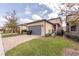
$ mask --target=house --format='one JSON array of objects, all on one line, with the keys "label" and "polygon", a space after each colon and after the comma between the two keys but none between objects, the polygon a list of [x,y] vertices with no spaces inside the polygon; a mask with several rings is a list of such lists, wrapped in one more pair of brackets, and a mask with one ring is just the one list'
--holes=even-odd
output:
[{"label": "house", "polygon": [[75,35],[79,34],[79,13],[74,13],[76,14],[71,14],[66,16],[67,29],[67,31],[73,34],[77,34]]},{"label": "house", "polygon": [[60,18],[56,18],[54,19],[46,20],[46,19],[34,21],[29,23],[19,25],[20,29],[20,33],[22,30],[31,30],[32,31],[32,35],[39,35],[44,36],[46,34],[55,32],[60,26],[61,28],[61,24],[60,21],[61,23]]},{"label": "house", "polygon": [[22,33],[23,30],[26,30],[26,24],[22,24],[18,25],[18,26],[20,34],[21,33]]},{"label": "house", "polygon": [[0,33],[3,33],[4,31],[4,29],[2,28],[0,28]]},{"label": "house", "polygon": [[62,22],[60,17],[56,18],[50,19],[48,21],[56,25],[54,26],[58,28],[55,28],[55,30],[57,30],[62,26]]}]

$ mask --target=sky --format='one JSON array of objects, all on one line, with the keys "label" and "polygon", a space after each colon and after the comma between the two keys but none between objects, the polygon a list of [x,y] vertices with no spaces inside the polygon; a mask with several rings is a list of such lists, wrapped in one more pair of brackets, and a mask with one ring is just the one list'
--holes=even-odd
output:
[{"label": "sky", "polygon": [[48,3],[0,3],[0,26],[3,26],[5,24],[6,20],[4,17],[8,14],[5,13],[10,12],[12,12],[14,9],[16,12],[16,14],[18,18],[19,18],[18,23],[21,24],[34,21],[36,20],[49,19],[58,17],[58,14],[60,10],[58,7],[58,5],[59,5],[61,4],[52,3],[54,4]]}]

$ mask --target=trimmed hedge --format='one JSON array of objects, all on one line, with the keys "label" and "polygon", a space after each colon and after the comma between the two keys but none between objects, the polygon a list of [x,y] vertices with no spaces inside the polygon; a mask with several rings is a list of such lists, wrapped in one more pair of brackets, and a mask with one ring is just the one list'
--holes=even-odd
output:
[{"label": "trimmed hedge", "polygon": [[44,37],[49,37],[53,35],[49,33],[48,33],[44,35],[46,36]]},{"label": "trimmed hedge", "polygon": [[79,41],[79,35],[69,33],[65,33],[65,36],[72,39],[76,41]]},{"label": "trimmed hedge", "polygon": [[2,37],[8,37],[20,35],[16,33],[5,33],[7,34],[2,34]]},{"label": "trimmed hedge", "polygon": [[57,35],[62,36],[64,35],[64,30],[60,29],[62,30],[58,30],[56,33]]}]

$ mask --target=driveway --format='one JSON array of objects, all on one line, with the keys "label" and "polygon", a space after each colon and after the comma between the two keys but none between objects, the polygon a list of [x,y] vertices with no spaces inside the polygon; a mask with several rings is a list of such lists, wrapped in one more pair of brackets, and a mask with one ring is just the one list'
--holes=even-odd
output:
[{"label": "driveway", "polygon": [[16,36],[3,38],[3,41],[5,52],[13,48],[22,43],[36,38],[40,37],[41,36],[31,35],[18,35],[20,36]]}]

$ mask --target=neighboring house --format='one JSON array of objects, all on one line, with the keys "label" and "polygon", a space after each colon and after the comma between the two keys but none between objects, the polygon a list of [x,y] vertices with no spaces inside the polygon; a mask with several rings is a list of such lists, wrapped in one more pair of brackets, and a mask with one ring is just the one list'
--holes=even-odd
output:
[{"label": "neighboring house", "polygon": [[19,25],[20,29],[20,31],[25,30],[31,30],[32,31],[32,35],[39,35],[44,36],[46,34],[55,32],[60,26],[61,28],[61,23],[60,18],[56,18],[48,20],[43,19],[45,20],[39,20],[32,22],[24,24]]},{"label": "neighboring house", "polygon": [[26,30],[26,25],[25,24],[21,24],[17,26],[21,29],[19,31],[21,34],[23,30]]},{"label": "neighboring house", "polygon": [[4,31],[4,29],[0,28],[0,33],[3,33]]},{"label": "neighboring house", "polygon": [[[71,14],[66,16],[67,27],[66,27],[68,32],[72,33],[73,34],[79,34],[79,14],[77,13],[75,14]],[[71,24],[71,22],[72,22],[72,23]],[[74,23],[75,22],[77,23]]]}]

